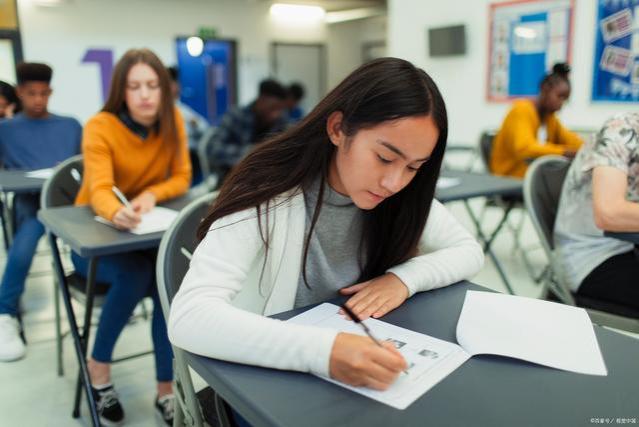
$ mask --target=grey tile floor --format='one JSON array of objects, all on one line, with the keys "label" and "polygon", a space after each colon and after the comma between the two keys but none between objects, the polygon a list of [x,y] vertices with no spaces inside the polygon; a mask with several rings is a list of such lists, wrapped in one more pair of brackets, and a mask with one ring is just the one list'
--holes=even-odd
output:
[{"label": "grey tile floor", "polygon": [[[77,366],[70,337],[64,340],[64,357],[65,375],[59,378],[56,373],[56,354],[54,320],[53,283],[47,245],[44,239],[40,242],[40,249],[32,268],[23,300],[25,326],[29,344],[26,359],[11,363],[0,363],[0,426],[63,426],[90,425],[84,400],[81,418],[76,420],[70,417],[77,374]],[[154,417],[153,404],[155,393],[153,359],[149,356],[117,364],[113,368],[113,381],[120,395],[126,412],[126,426],[155,426],[160,425]],[[529,277],[520,257],[512,253],[513,242],[509,233],[503,231],[495,242],[494,249],[519,296],[540,297],[542,290]],[[145,350],[151,349],[150,322],[140,320],[126,328],[116,346],[116,357]],[[528,253],[535,269],[540,270],[545,264],[545,257],[537,241],[536,235],[530,223],[526,221],[522,236],[523,246],[532,248]],[[503,292],[504,288],[491,261],[487,259],[484,267],[472,280],[476,283]],[[472,225],[461,203],[453,203],[447,207],[468,229],[473,230]],[[498,219],[499,211],[492,209],[486,213],[484,225],[488,231]],[[0,269],[4,269],[6,258],[4,252],[0,250]],[[472,208],[478,212],[481,206],[481,201],[473,201]],[[196,388],[204,384],[196,378]],[[512,218],[522,213],[515,211]],[[81,307],[77,306],[77,312],[82,313]]]}]

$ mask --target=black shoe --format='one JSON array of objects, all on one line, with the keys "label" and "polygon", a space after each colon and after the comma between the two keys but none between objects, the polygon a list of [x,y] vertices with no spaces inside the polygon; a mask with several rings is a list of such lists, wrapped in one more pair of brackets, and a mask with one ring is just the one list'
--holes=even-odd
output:
[{"label": "black shoe", "polygon": [[164,423],[168,426],[172,426],[173,424],[174,412],[175,398],[173,394],[169,394],[156,399],[155,404],[156,413]]},{"label": "black shoe", "polygon": [[101,424],[108,427],[114,427],[121,426],[124,421],[124,411],[118,399],[118,396],[112,384],[108,384],[99,388],[91,387],[93,395],[95,400],[98,413]]}]

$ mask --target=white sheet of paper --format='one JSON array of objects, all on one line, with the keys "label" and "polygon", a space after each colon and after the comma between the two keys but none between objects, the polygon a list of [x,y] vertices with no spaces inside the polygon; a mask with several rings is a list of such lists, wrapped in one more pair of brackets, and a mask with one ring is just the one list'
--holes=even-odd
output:
[{"label": "white sheet of paper", "polygon": [[34,178],[47,179],[53,174],[53,169],[49,168],[47,169],[42,169],[30,171],[25,173],[25,176],[30,178]]},{"label": "white sheet of paper", "polygon": [[[398,409],[404,409],[440,381],[456,369],[470,357],[460,346],[374,319],[367,319],[365,323],[376,337],[381,340],[391,340],[409,363],[408,374],[400,374],[399,378],[384,392],[362,387],[353,387],[326,377],[321,378]],[[327,302],[288,320],[292,323],[317,326],[360,335],[366,335],[360,326],[338,314],[339,307]]]},{"label": "white sheet of paper", "polygon": [[[127,231],[131,233],[138,235],[148,234],[167,230],[178,215],[180,213],[175,210],[162,207],[156,207],[149,212],[142,215],[142,219],[139,225],[135,228]],[[115,226],[112,222],[98,216],[95,216],[95,220],[102,223],[112,226]]]},{"label": "white sheet of paper", "polygon": [[446,177],[440,176],[442,177],[439,177],[436,184],[436,188],[441,190],[459,185],[461,183],[461,179],[456,177]]},{"label": "white sheet of paper", "polygon": [[464,303],[457,327],[457,341],[469,354],[494,354],[517,358],[555,368],[579,373],[606,376],[607,370],[589,316],[584,309],[542,300],[488,292],[467,291]]}]

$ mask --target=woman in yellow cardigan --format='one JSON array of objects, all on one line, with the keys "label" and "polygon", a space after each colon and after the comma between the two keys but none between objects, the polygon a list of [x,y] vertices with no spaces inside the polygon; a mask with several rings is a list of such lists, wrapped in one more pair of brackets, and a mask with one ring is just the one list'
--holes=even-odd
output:
[{"label": "woman in yellow cardigan", "polygon": [[573,157],[583,142],[579,136],[565,128],[554,114],[561,109],[565,101],[569,98],[571,89],[568,77],[570,70],[568,64],[560,63],[554,65],[552,72],[544,77],[540,85],[540,94],[535,100],[520,100],[516,101],[504,121],[500,130],[494,138],[490,162],[491,171],[498,175],[517,177],[524,177],[530,160],[544,155],[555,154]]},{"label": "woman in yellow cardigan", "polygon": [[[184,124],[172,101],[168,73],[156,55],[147,49],[129,50],[120,60],[114,70],[109,97],[101,112],[90,119],[85,126],[82,144],[84,160],[84,175],[82,185],[76,200],[77,205],[90,204],[95,212],[122,229],[134,228],[140,221],[142,214],[151,210],[158,202],[184,194],[190,185],[191,170]],[[102,257],[97,262],[96,280],[110,284],[101,313],[92,354],[88,361],[88,369],[101,422],[105,425],[120,425],[124,419],[124,413],[110,379],[110,365],[115,344],[137,303],[146,296],[152,296],[154,307],[151,328],[154,349],[158,398],[155,403],[156,409],[167,425],[172,425],[173,411],[172,378],[172,353],[158,296],[155,279],[155,249]],[[87,276],[88,260],[72,253],[72,260],[78,273]],[[120,189],[131,202],[128,208],[113,193],[114,185]]]}]

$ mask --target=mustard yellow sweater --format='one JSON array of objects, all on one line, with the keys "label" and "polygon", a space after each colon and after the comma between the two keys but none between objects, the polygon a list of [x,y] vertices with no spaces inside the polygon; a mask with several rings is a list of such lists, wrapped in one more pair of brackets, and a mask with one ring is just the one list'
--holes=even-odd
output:
[{"label": "mustard yellow sweater", "polygon": [[90,204],[95,212],[110,221],[122,205],[113,192],[112,186],[116,186],[131,200],[144,191],[151,191],[156,197],[158,202],[184,194],[188,189],[191,178],[191,166],[184,123],[182,118],[176,108],[175,116],[178,135],[178,141],[163,141],[158,133],[153,131],[145,141],[133,132],[112,113],[100,112],[88,121],[83,131],[82,149],[84,165],[83,183],[75,202],[76,206]]},{"label": "mustard yellow sweater", "polygon": [[547,141],[541,142],[537,140],[537,134],[541,123],[534,102],[530,100],[518,100],[514,104],[504,121],[500,130],[494,138],[490,162],[491,171],[498,175],[517,177],[524,177],[530,159],[550,154],[562,154],[565,149],[578,150],[582,143],[580,137],[562,126],[555,114],[548,116],[545,123],[547,131]]}]

